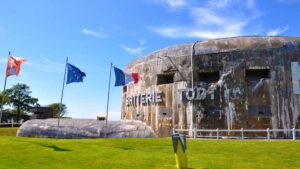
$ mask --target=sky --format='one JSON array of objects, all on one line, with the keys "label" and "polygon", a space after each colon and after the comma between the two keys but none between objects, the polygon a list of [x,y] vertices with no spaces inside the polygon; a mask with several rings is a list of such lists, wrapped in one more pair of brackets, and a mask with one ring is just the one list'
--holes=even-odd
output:
[{"label": "sky", "polygon": [[[3,78],[2,83],[0,77],[0,89],[3,89],[4,79],[8,53],[10,51],[13,56],[26,58],[27,60],[21,67],[21,72],[18,77],[10,76],[7,81],[7,89],[18,83],[26,83],[32,92],[31,96],[38,98],[40,105],[44,106],[60,102],[66,56],[70,62],[87,74],[83,83],[72,83],[65,86],[63,103],[67,105],[69,117],[94,119],[99,115],[105,115],[107,99],[110,63],[123,70],[134,59],[165,47],[200,40],[204,40],[227,37],[254,35],[267,36],[300,36],[300,0],[0,0],[0,74]],[[112,77],[108,120],[120,120],[121,112],[121,101],[122,87],[113,87],[115,78],[112,71]]]}]

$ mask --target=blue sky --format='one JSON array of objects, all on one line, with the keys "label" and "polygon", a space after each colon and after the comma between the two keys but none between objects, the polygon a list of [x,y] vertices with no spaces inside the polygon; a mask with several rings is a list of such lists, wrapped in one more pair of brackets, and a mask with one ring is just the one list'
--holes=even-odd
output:
[{"label": "blue sky", "polygon": [[[12,76],[8,78],[7,88],[19,82],[29,85],[33,96],[38,97],[41,106],[60,101],[65,59],[69,57],[69,62],[84,71],[87,75],[83,83],[72,83],[65,87],[64,103],[68,106],[69,116],[76,118],[94,118],[98,115],[104,115],[106,110],[106,104],[110,62],[123,70],[133,59],[162,48],[169,46],[198,40],[247,35],[267,35],[300,36],[300,25],[299,21],[300,13],[300,0],[158,0],[18,0],[0,0],[0,74],[3,78],[3,82],[0,81],[0,87],[3,88],[5,70],[8,51],[11,51],[13,56],[25,57],[27,61],[22,65],[19,77]],[[109,120],[120,120],[121,98],[121,87],[111,87],[111,100],[109,108]],[[112,85],[114,82],[114,76],[112,76]]]}]

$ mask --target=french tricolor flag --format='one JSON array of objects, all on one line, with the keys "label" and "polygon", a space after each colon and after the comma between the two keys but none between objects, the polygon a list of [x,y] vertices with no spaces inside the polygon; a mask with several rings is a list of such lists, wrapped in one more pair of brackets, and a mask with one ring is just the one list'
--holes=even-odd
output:
[{"label": "french tricolor flag", "polygon": [[115,78],[115,86],[122,86],[126,85],[131,82],[137,83],[139,81],[139,77],[138,73],[128,73],[124,72],[121,70],[115,67],[114,66]]}]

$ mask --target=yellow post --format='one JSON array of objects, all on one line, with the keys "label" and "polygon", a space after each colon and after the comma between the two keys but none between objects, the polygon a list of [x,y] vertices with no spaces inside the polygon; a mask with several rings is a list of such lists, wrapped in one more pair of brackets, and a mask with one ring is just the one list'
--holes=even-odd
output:
[{"label": "yellow post", "polygon": [[188,169],[187,164],[187,157],[185,152],[186,150],[186,139],[185,135],[173,134],[172,137],[173,147],[175,155],[176,163],[176,167],[179,169]]}]

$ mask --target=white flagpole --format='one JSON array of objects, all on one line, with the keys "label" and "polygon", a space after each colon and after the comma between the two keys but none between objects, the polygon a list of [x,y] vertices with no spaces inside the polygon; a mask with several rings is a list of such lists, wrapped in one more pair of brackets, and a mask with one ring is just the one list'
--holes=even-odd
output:
[{"label": "white flagpole", "polygon": [[109,104],[110,90],[111,76],[112,63],[111,62],[110,67],[109,81],[108,90],[107,104],[106,111],[106,118],[105,133],[105,138],[107,138],[108,128],[107,127],[108,113]]},{"label": "white flagpole", "polygon": [[59,130],[60,120],[60,114],[62,110],[62,104],[64,91],[65,81],[67,66],[68,61],[68,57],[66,57],[66,61],[64,75],[62,88],[61,97],[59,108],[58,119],[57,127],[56,140],[58,137]]},{"label": "white flagpole", "polygon": [[[1,103],[0,116],[0,127],[1,125],[3,111],[4,97],[4,93],[6,89],[7,78],[6,73],[6,69],[5,71],[5,75],[4,88],[2,92],[2,99]],[[10,50],[8,54],[8,58],[9,60],[9,57],[11,54]],[[7,62],[8,65],[8,60]]]}]

